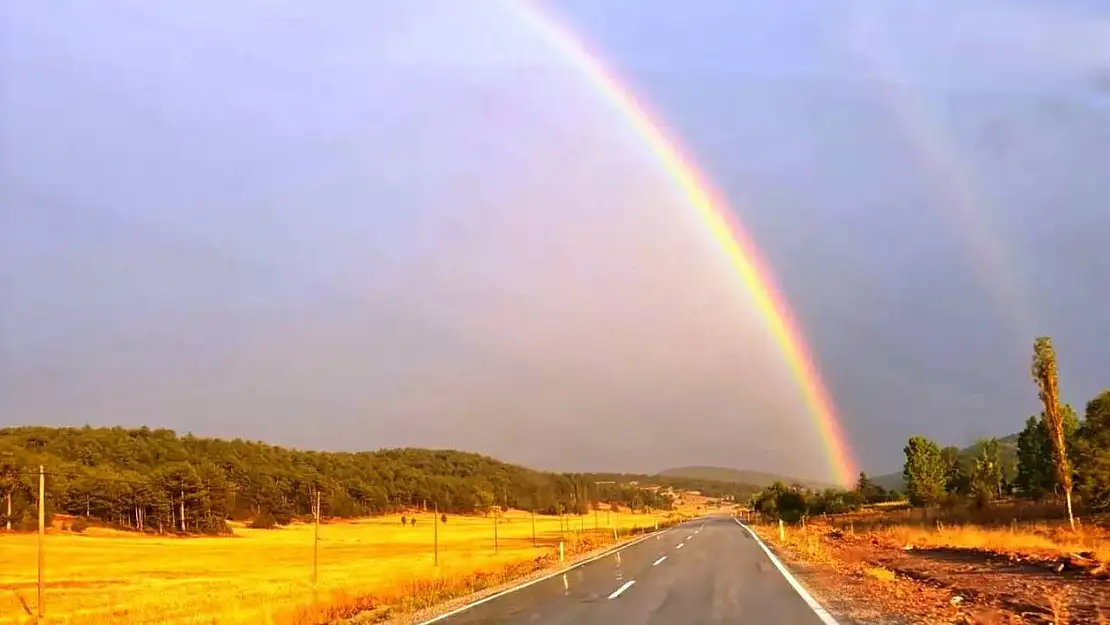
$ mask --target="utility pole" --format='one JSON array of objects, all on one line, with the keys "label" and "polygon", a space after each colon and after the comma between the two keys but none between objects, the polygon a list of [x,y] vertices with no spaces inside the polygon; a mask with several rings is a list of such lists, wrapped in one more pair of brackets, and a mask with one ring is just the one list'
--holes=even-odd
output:
[{"label": "utility pole", "polygon": [[182,488],[181,493],[180,510],[180,522],[182,534],[186,531],[185,516],[185,502],[183,489]]},{"label": "utility pole", "polygon": [[532,539],[533,543],[533,547],[536,547],[537,542],[536,539],[535,513],[534,506],[531,512]]},{"label": "utility pole", "polygon": [[[11,500],[12,490],[14,483],[14,476],[9,473],[5,470],[6,475],[0,477],[7,477],[4,479],[5,485],[5,495],[7,507],[6,512],[6,518],[5,528],[9,533],[11,530]],[[11,457],[15,454],[8,452],[0,453],[0,457]]]},{"label": "utility pole", "polygon": [[318,548],[319,536],[320,514],[320,492],[318,489],[316,492],[314,511],[314,539],[313,552],[312,575],[312,583],[315,585],[318,579]]},{"label": "utility pole", "polygon": [[40,464],[38,496],[38,555],[37,590],[37,609],[38,621],[42,621],[45,615],[44,602],[44,546],[45,524],[45,473],[44,466]]},{"label": "utility pole", "polygon": [[433,526],[435,527],[434,534],[434,563],[438,568],[438,526],[440,522],[440,516],[438,506],[438,500],[435,504],[435,517],[433,520]]}]

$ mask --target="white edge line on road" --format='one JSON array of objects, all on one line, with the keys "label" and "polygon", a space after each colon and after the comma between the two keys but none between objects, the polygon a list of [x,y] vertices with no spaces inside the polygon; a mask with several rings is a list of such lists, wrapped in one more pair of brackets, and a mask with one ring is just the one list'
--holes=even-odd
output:
[{"label": "white edge line on road", "polygon": [[607,597],[611,600],[615,599],[635,583],[635,580],[629,580],[626,582],[616,590]]},{"label": "white edge line on road", "polygon": [[667,559],[667,555],[663,555],[655,561],[652,564],[653,567],[658,565]]},{"label": "white edge line on road", "polygon": [[772,563],[810,608],[825,625],[839,625],[835,618],[822,606],[813,597],[800,583],[751,528],[734,518],[735,522],[748,532],[766,554]]},{"label": "white edge line on road", "polygon": [[605,557],[612,555],[637,544],[661,532],[651,533],[630,542],[546,575],[503,590],[445,613],[419,623],[418,625],[429,625],[458,614],[477,606],[538,583],[547,580]]}]

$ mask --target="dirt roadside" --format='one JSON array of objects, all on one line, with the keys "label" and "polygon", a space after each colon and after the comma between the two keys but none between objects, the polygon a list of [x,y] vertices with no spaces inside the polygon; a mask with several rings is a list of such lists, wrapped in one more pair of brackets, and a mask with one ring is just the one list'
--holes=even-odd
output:
[{"label": "dirt roadside", "polygon": [[756,531],[813,594],[843,625],[963,624],[990,625],[1040,624],[1069,625],[1085,624],[1110,625],[1110,581],[1096,578],[1066,562],[1039,562],[962,549],[919,549],[909,545],[897,547],[865,535],[852,536],[818,527],[779,542],[776,528],[756,527]]}]

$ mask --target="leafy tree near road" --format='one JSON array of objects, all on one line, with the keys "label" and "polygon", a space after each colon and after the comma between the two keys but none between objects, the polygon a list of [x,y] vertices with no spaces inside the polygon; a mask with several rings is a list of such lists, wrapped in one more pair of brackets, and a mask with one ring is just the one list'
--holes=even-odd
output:
[{"label": "leafy tree near road", "polygon": [[[1039,417],[1031,416],[1026,420],[1024,429],[1018,434],[1017,449],[1017,472],[1015,483],[1021,495],[1038,500],[1056,491],[1057,481],[1052,452],[1052,446],[1043,411]],[[1069,404],[1064,404],[1061,408],[1062,418],[1069,458],[1074,468],[1077,460],[1079,433],[1079,420],[1073,407]]]},{"label": "leafy tree near road", "polygon": [[1074,530],[1075,525],[1072,504],[1072,472],[1067,451],[1067,444],[1062,412],[1059,399],[1057,359],[1050,337],[1037,337],[1034,342],[1034,352],[1031,373],[1039,389],[1039,396],[1044,406],[1044,419],[1051,444],[1052,456],[1056,477],[1065,494],[1070,526]]},{"label": "leafy tree near road", "polygon": [[953,446],[949,446],[940,450],[945,466],[945,483],[947,492],[957,496],[957,500],[971,493],[971,477],[965,466],[965,462],[958,448]]},{"label": "leafy tree near road", "polygon": [[1003,479],[999,445],[996,439],[992,438],[983,442],[979,456],[975,460],[974,468],[971,480],[971,489],[977,503],[981,506],[1000,497]]},{"label": "leafy tree near road", "polygon": [[875,483],[869,478],[865,472],[861,472],[854,491],[860,503],[874,504],[891,500],[892,494],[881,486]]},{"label": "leafy tree near road", "polygon": [[1101,510],[1110,509],[1110,390],[1102,392],[1086,404],[1085,419],[1080,431],[1077,454],[1079,482],[1080,489],[1086,503],[1093,508]]},{"label": "leafy tree near road", "polygon": [[796,522],[806,514],[808,505],[805,493],[795,487],[788,486],[781,482],[775,482],[754,497],[752,507],[762,514],[773,518],[777,518],[787,522]]},{"label": "leafy tree near road", "polygon": [[807,498],[807,510],[809,515],[840,514],[858,510],[863,502],[862,496],[856,490],[844,490],[833,488],[829,488]]},{"label": "leafy tree near road", "polygon": [[946,476],[947,468],[940,450],[936,443],[921,436],[911,436],[904,448],[905,460],[903,474],[907,495],[912,505],[919,507],[934,505],[942,501],[946,492]]},{"label": "leafy tree near road", "polygon": [[864,502],[870,503],[877,494],[880,487],[871,481],[865,472],[860,472],[859,477],[856,484],[855,491]]}]

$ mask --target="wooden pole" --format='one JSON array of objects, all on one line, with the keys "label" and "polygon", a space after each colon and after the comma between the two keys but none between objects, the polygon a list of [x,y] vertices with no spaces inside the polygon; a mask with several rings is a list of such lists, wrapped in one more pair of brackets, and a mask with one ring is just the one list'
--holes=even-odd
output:
[{"label": "wooden pole", "polygon": [[38,542],[37,565],[37,614],[40,622],[45,616],[44,601],[44,547],[45,525],[45,473],[44,466],[40,465],[38,496]]},{"label": "wooden pole", "polygon": [[435,517],[433,521],[433,524],[435,528],[434,535],[434,563],[438,568],[438,525],[440,521],[439,517],[438,500],[435,504]]},{"label": "wooden pole", "polygon": [[498,516],[499,508],[495,506],[493,518],[494,528],[494,532],[495,554],[499,552],[498,537]]},{"label": "wooden pole", "polygon": [[536,537],[535,514],[534,508],[531,512],[531,516],[532,534],[533,547],[536,547],[537,543]]},{"label": "wooden pole", "polygon": [[312,575],[312,583],[316,585],[318,578],[318,548],[319,536],[320,514],[320,491],[317,490],[316,494],[314,510],[314,539],[313,552]]}]

